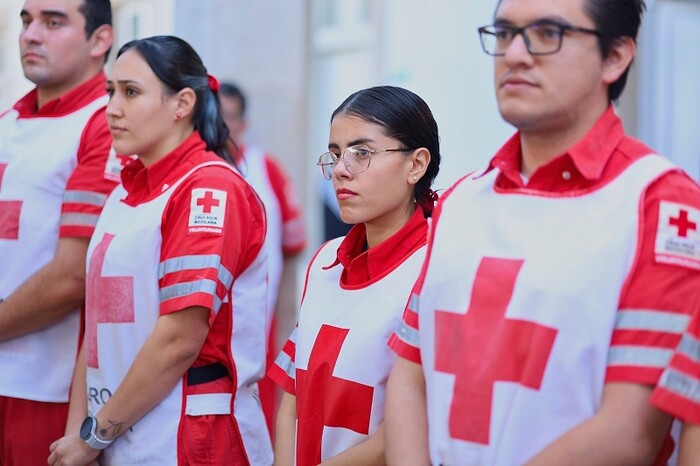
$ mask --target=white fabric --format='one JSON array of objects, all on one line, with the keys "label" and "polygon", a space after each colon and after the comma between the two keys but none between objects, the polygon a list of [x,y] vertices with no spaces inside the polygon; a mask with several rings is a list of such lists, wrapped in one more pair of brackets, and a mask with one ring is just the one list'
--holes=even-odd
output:
[{"label": "white fabric", "polygon": [[275,311],[283,267],[282,240],[283,229],[281,207],[270,180],[266,166],[266,154],[264,150],[257,146],[248,145],[245,149],[243,158],[245,162],[245,179],[253,187],[260,198],[265,208],[267,224],[267,231],[264,246],[267,253],[268,271],[268,300],[266,328],[266,335],[268,335]]},{"label": "white fabric", "polygon": [[[355,287],[344,289],[339,285],[342,266],[338,265],[328,270],[321,268],[335,261],[338,246],[343,238],[338,238],[324,245],[310,265],[305,296],[301,307],[296,337],[296,370],[307,370],[310,355],[322,324],[348,330],[331,377],[357,382],[374,388],[370,419],[369,434],[374,433],[383,419],[386,382],[396,356],[386,343],[400,321],[404,305],[417,276],[425,253],[425,247],[420,248],[384,277],[364,287]],[[322,459],[327,459],[367,439],[369,435],[364,435],[345,428],[334,428],[326,426],[323,431],[322,450]]]},{"label": "white fabric", "polygon": [[[17,110],[12,110],[0,118],[0,165],[7,164],[0,188],[0,210],[4,201],[22,201],[18,239],[0,239],[0,298],[5,298],[53,258],[57,247],[62,200],[68,180],[78,164],[77,155],[81,136],[89,118],[108,101],[106,96],[95,100],[79,110],[61,117],[31,118],[18,118]],[[48,328],[0,344],[0,395],[24,399],[49,402],[68,402],[69,389],[77,352],[80,315],[77,310]]]},{"label": "white fabric", "polygon": [[[430,454],[433,464],[507,465],[522,464],[569,429],[593,415],[599,407],[605,376],[611,334],[616,320],[620,293],[633,262],[637,245],[640,202],[642,194],[652,181],[671,168],[670,162],[659,156],[648,156],[634,163],[613,181],[595,191],[568,196],[541,196],[534,193],[496,193],[493,184],[498,173],[495,169],[481,177],[474,175],[462,181],[444,201],[441,213],[435,223],[434,240],[417,306],[419,313],[421,356],[426,377],[429,420]],[[478,266],[485,258],[523,260],[504,318],[508,321],[545,326],[557,332],[538,388],[528,388],[517,382],[495,381],[486,441],[456,439],[451,433],[449,422],[456,378],[454,374],[436,370],[436,347],[453,335],[464,352],[454,358],[493,357],[488,345],[506,327],[502,320],[496,330],[486,336],[482,328],[480,341],[465,341],[458,328],[446,329],[436,336],[436,317],[468,315]],[[520,354],[520,368],[533,364],[538,347],[522,346],[512,339],[505,354]],[[454,423],[460,427],[474,425],[473,413],[464,413]],[[504,296],[510,291],[504,287],[500,290]]]}]

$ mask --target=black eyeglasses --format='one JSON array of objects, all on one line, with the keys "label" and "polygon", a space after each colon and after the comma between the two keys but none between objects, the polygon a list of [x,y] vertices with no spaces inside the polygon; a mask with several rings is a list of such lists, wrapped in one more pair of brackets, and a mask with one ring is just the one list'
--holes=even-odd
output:
[{"label": "black eyeglasses", "polygon": [[600,31],[555,22],[547,20],[541,20],[522,27],[518,27],[507,25],[493,25],[481,27],[478,30],[484,52],[493,56],[504,56],[507,50],[517,35],[522,34],[528,52],[532,55],[545,55],[557,53],[561,48],[563,37],[566,31],[576,32],[596,35],[600,35]]}]

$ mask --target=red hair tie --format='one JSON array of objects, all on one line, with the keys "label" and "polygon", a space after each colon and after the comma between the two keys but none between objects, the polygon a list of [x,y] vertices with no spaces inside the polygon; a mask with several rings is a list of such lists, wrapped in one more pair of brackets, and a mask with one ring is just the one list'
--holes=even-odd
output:
[{"label": "red hair tie", "polygon": [[424,198],[420,203],[420,205],[426,217],[428,217],[432,214],[435,204],[438,200],[438,194],[430,188],[428,192]]},{"label": "red hair tie", "polygon": [[208,82],[209,87],[213,92],[218,93],[220,89],[220,84],[217,78],[212,75],[208,74],[207,76]]}]

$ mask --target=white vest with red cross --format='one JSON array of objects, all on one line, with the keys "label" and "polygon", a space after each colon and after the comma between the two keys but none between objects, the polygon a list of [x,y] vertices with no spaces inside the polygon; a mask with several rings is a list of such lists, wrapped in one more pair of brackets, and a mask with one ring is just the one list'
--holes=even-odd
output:
[{"label": "white vest with red cross", "polygon": [[[58,242],[62,202],[68,180],[77,166],[77,155],[83,129],[94,113],[105,105],[108,99],[105,95],[73,113],[60,117],[20,118],[14,109],[0,117],[0,299],[6,298],[31,276],[53,259]],[[80,315],[77,310],[48,328],[0,344],[0,395],[24,399],[49,402],[67,402],[78,346]]]},{"label": "white vest with red cross", "polygon": [[498,170],[465,178],[446,196],[437,217],[420,294],[412,299],[410,307],[419,312],[421,358],[426,379],[428,407],[430,456],[433,464],[521,465],[574,426],[591,417],[599,408],[604,384],[610,343],[622,288],[636,256],[642,195],[649,184],[673,167],[661,156],[646,156],[630,165],[622,174],[597,190],[576,195],[538,195],[534,193],[498,193],[493,189]]},{"label": "white vest with red cross", "polygon": [[383,419],[386,382],[396,356],[386,343],[400,321],[407,298],[416,279],[425,253],[425,246],[418,249],[384,277],[364,287],[340,287],[340,277],[343,267],[338,265],[326,271],[322,268],[335,261],[338,247],[343,238],[338,238],[326,244],[319,252],[310,266],[305,296],[300,310],[296,341],[296,396],[298,421],[297,428],[297,464],[301,466],[317,464],[365,440],[376,431]]},{"label": "white vest with red cross", "polygon": [[[153,331],[160,314],[159,268],[161,245],[161,220],[169,200],[180,184],[195,171],[206,166],[220,166],[236,171],[224,162],[206,162],[195,167],[153,200],[134,206],[121,202],[127,194],[122,185],[118,186],[108,198],[88,249],[85,350],[87,366],[88,409],[96,414],[119,386],[144,343]],[[184,415],[229,415],[233,412],[238,429],[243,441],[250,464],[270,464],[272,460],[269,436],[257,396],[256,382],[263,372],[264,353],[257,357],[245,358],[256,351],[255,347],[239,347],[246,342],[247,334],[260,336],[256,346],[264,352],[263,334],[246,327],[262,328],[264,324],[264,307],[266,299],[266,266],[262,252],[241,275],[234,278],[233,288],[227,292],[226,299],[234,304],[234,327],[231,342],[236,390],[235,394],[219,393],[186,396],[182,379],[163,400],[104,451],[105,465],[146,464],[177,465],[179,425]]]}]

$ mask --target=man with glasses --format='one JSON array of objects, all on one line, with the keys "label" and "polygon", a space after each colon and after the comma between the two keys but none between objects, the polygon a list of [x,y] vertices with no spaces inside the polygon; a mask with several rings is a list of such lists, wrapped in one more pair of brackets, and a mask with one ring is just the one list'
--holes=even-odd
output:
[{"label": "man with glasses", "polygon": [[645,6],[643,0],[500,0],[493,24],[479,29],[483,50],[494,57],[494,81],[500,114],[519,131],[498,151],[485,170],[465,176],[443,196],[436,209],[426,262],[405,310],[404,321],[389,343],[400,355],[388,384],[386,431],[387,455],[391,464],[646,464],[667,459],[672,445],[666,442],[671,418],[649,405],[649,397],[691,315],[700,304],[700,187],[680,170],[640,142],[626,136],[612,105],[622,92],[636,49],[635,40]]}]

